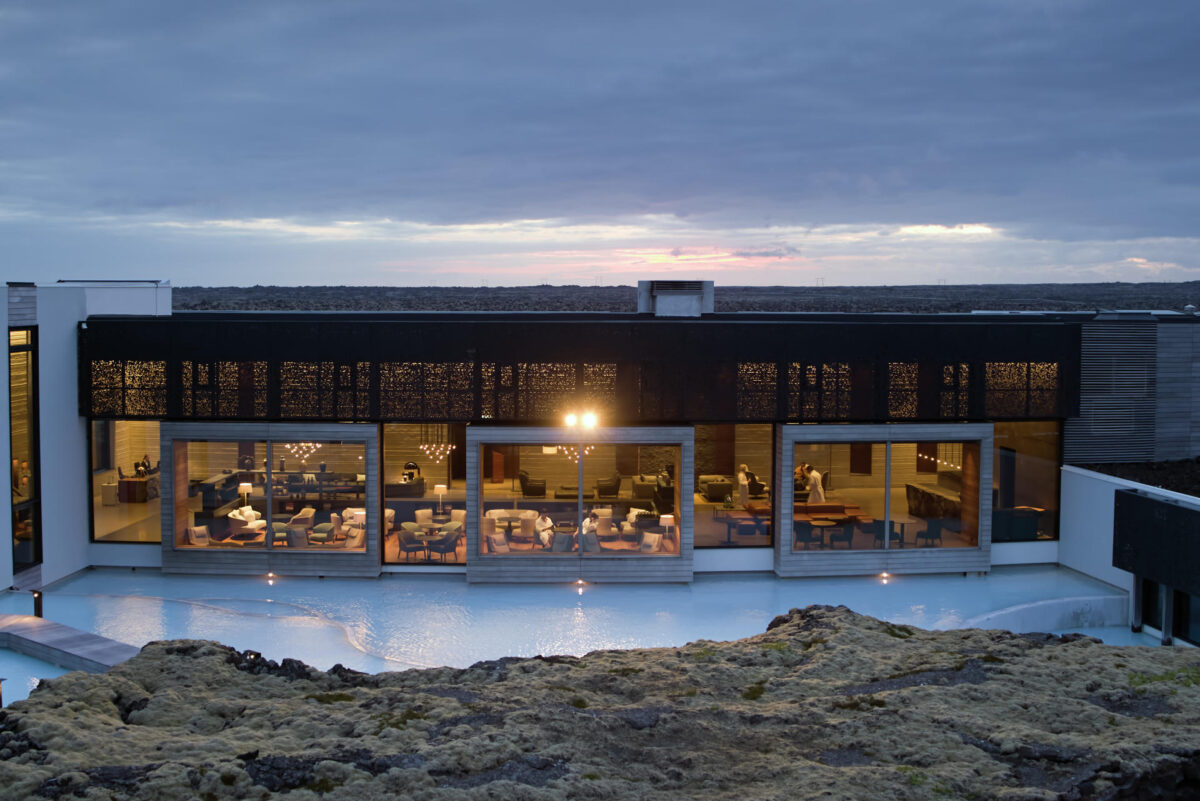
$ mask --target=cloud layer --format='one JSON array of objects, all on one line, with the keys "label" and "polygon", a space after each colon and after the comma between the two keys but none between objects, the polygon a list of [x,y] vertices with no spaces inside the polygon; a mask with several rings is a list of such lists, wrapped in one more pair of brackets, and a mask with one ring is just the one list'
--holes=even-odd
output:
[{"label": "cloud layer", "polygon": [[642,3],[203,3],[8,3],[0,17],[0,234],[10,246],[9,278],[157,275],[182,283],[519,283],[528,280],[622,282],[654,274],[690,272],[730,283],[889,283],[934,281],[1187,279],[1196,277],[1200,107],[1196,89],[1200,50],[1193,8],[1179,1],[1133,6],[1092,2],[944,2],[915,5],[882,2]]}]

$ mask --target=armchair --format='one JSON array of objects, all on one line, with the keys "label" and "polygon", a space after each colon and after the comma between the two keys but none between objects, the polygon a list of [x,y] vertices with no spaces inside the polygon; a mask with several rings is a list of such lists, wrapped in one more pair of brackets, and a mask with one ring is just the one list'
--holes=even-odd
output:
[{"label": "armchair", "polygon": [[342,517],[336,513],[330,514],[330,522],[321,524],[314,526],[308,537],[309,544],[330,544],[340,537],[344,537],[346,533],[342,524]]},{"label": "armchair", "polygon": [[462,535],[460,523],[449,523],[441,527],[442,536],[428,543],[428,548],[431,555],[435,553],[441,555],[441,560],[445,563],[447,555],[454,555],[457,562],[456,552],[458,541]]},{"label": "armchair", "polygon": [[526,471],[522,470],[518,472],[518,479],[521,489],[523,497],[546,497],[546,481],[543,479],[532,479]]},{"label": "armchair", "polygon": [[425,551],[425,544],[417,539],[412,531],[402,528],[399,531],[399,550],[404,554],[406,562],[410,560],[410,556],[415,553],[424,555]]},{"label": "armchair", "polygon": [[267,526],[266,521],[261,519],[261,514],[248,505],[232,510],[227,516],[230,528],[229,532],[230,538],[251,538],[264,533]]},{"label": "armchair", "polygon": [[619,473],[614,473],[610,478],[601,478],[596,481],[596,493],[598,498],[615,498],[619,495],[621,483],[621,477]]}]

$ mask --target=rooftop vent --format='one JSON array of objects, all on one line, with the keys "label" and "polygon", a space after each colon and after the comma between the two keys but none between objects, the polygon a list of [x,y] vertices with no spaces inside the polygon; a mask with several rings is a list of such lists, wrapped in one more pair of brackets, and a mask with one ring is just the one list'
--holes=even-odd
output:
[{"label": "rooftop vent", "polygon": [[714,309],[714,283],[710,281],[638,281],[638,312],[652,314],[656,316],[689,317],[698,317],[705,313],[712,313]]}]

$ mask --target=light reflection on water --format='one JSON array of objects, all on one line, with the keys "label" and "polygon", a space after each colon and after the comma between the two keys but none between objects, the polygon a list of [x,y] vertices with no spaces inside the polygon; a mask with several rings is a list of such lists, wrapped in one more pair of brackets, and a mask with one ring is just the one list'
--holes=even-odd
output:
[{"label": "light reflection on water", "polygon": [[[93,570],[51,587],[44,598],[47,618],[138,646],[155,639],[180,638],[214,639],[239,649],[254,649],[275,660],[290,656],[326,670],[335,663],[370,672],[440,665],[463,667],[484,659],[558,653],[580,654],[599,649],[678,646],[695,639],[728,640],[760,633],[775,615],[814,603],[841,604],[868,615],[925,628],[949,628],[975,615],[1035,600],[1117,592],[1110,587],[1073,572],[1051,567],[996,568],[989,576],[899,576],[884,584],[876,577],[780,580],[768,575],[699,576],[691,585],[588,584],[580,595],[577,585],[467,585],[462,577],[398,574],[367,580],[275,577],[273,585],[253,577],[165,576],[153,571]],[[28,600],[0,597],[0,611],[27,612]]]}]

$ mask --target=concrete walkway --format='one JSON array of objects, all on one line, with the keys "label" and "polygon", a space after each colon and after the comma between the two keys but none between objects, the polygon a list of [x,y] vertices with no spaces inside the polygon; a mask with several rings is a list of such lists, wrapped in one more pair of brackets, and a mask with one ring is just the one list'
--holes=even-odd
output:
[{"label": "concrete walkway", "polygon": [[26,615],[0,615],[0,646],[67,669],[99,673],[138,654],[139,648],[37,617]]}]

